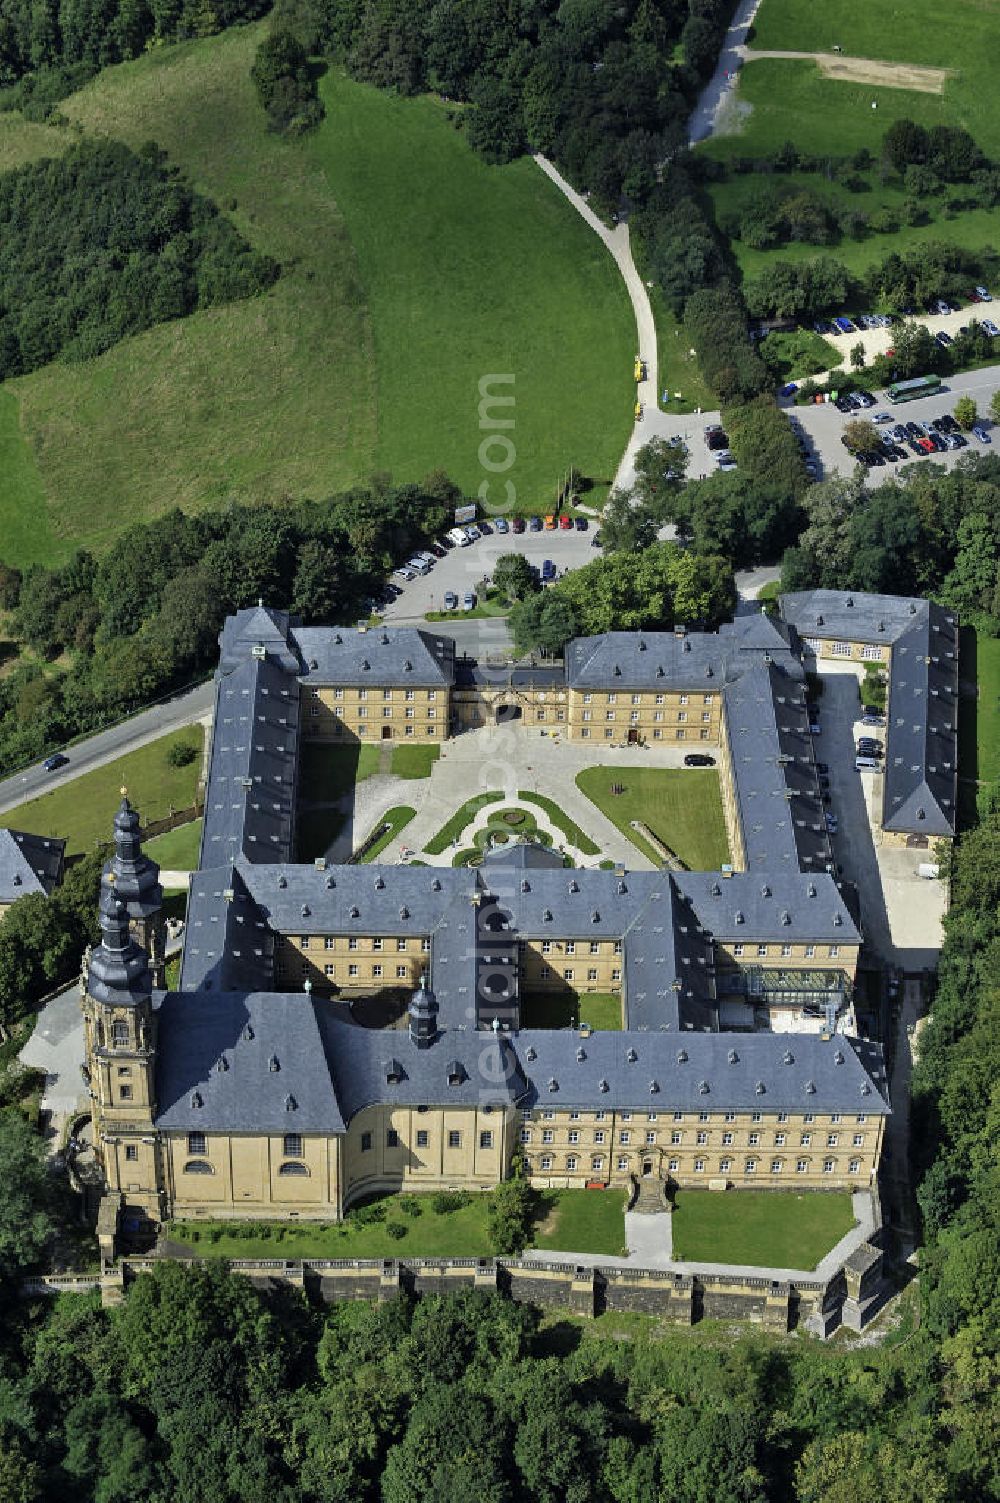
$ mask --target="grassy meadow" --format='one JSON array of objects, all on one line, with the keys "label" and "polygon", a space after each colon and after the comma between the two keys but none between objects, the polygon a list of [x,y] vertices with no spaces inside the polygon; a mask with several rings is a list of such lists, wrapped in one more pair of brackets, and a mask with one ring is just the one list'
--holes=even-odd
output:
[{"label": "grassy meadow", "polygon": [[[716,870],[730,858],[717,771],[709,769],[658,769],[600,765],[583,770],[576,778],[577,787],[614,823],[624,836],[657,865],[661,864],[655,850],[630,826],[633,820],[641,821],[682,860],[690,870]],[[612,784],[623,786],[620,794],[611,793]]]},{"label": "grassy meadow", "polygon": [[474,156],[437,101],[397,99],[331,73],[321,81],[328,117],[311,137],[293,142],[268,133],[249,76],[262,25],[155,51],[104,72],[61,106],[73,129],[59,131],[0,114],[0,169],[63,150],[79,133],[118,137],[134,147],[154,138],[198,190],[211,197],[254,247],[279,261],[283,274],[267,294],[150,329],[85,364],[56,363],[6,384],[18,407],[0,412],[0,453],[16,453],[16,464],[0,480],[0,514],[8,562],[59,561],[81,544],[100,551],[129,522],[159,515],[175,505],[191,511],[243,501],[324,496],[384,469],[406,481],[440,466],[472,493],[488,475],[480,460],[479,380],[491,374],[514,375],[516,463],[509,474],[526,509],[536,510],[570,463],[601,480],[612,476],[629,432],[634,324],[624,288],[607,252],[529,159],[495,170]]}]

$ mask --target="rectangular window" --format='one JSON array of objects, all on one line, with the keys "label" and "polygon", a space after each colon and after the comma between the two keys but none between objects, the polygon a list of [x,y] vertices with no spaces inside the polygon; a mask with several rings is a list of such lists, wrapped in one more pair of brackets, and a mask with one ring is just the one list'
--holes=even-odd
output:
[{"label": "rectangular window", "polygon": [[598,980],[598,969],[592,967],[587,969],[587,980],[591,982]]},{"label": "rectangular window", "polygon": [[808,1166],[808,1161],[804,1159],[798,1159],[796,1162],[796,1172],[801,1173],[806,1173]]},{"label": "rectangular window", "polygon": [[373,978],[378,979],[382,977],[383,972],[381,964],[375,963],[372,967],[372,974]]},{"label": "rectangular window", "polygon": [[580,1140],[580,1134],[578,1129],[570,1129],[568,1135],[568,1140],[570,1144],[578,1144]]},{"label": "rectangular window", "polygon": [[781,955],[786,958],[791,956],[792,952],[792,946],[788,944],[783,944],[781,947]]},{"label": "rectangular window", "polygon": [[126,1161],[135,1162],[138,1158],[138,1149],[136,1145],[126,1145],[125,1150],[125,1157]]},{"label": "rectangular window", "polygon": [[563,979],[571,981],[574,979],[574,969],[570,967],[571,968],[564,968],[562,973]]},{"label": "rectangular window", "polygon": [[749,1175],[755,1173],[757,1165],[755,1158],[748,1158],[745,1162],[745,1173]]},{"label": "rectangular window", "polygon": [[808,1112],[803,1115],[803,1120],[805,1124],[810,1124],[814,1123],[814,1115],[812,1112]]},{"label": "rectangular window", "polygon": [[766,957],[768,952],[768,947],[766,943],[759,943],[757,946],[757,953],[758,957]]},{"label": "rectangular window", "polygon": [[619,982],[621,979],[621,972],[620,968],[613,968],[611,974],[611,978],[613,982]]},{"label": "rectangular window", "polygon": [[574,1121],[580,1121],[580,1112],[575,1110],[568,1113],[569,1120]]},{"label": "rectangular window", "polygon": [[815,945],[811,944],[807,944],[805,947],[805,958],[815,958]]},{"label": "rectangular window", "polygon": [[300,947],[303,951],[308,949],[310,941],[308,936],[301,936],[299,941]]},{"label": "rectangular window", "polygon": [[543,1129],[542,1136],[542,1143],[552,1143],[554,1140],[554,1133],[552,1129]]},{"label": "rectangular window", "polygon": [[349,978],[357,978],[359,974],[359,968],[357,964],[349,964],[348,973]]},{"label": "rectangular window", "polygon": [[523,1127],[520,1132],[520,1141],[523,1146],[531,1143],[531,1130]]},{"label": "rectangular window", "polygon": [[617,1161],[617,1170],[620,1172],[627,1172],[629,1164],[628,1156],[620,1156]]},{"label": "rectangular window", "polygon": [[696,1158],[694,1162],[694,1171],[698,1173],[704,1172],[705,1162],[703,1158]]},{"label": "rectangular window", "polygon": [[698,1121],[707,1123],[710,1119],[710,1116],[708,1112],[698,1112]]},{"label": "rectangular window", "polygon": [[736,1113],[728,1110],[724,1115],[724,1121],[727,1123],[734,1123],[736,1120]]},{"label": "rectangular window", "polygon": [[448,1145],[449,1149],[459,1149],[461,1146],[461,1132],[457,1130],[450,1130],[448,1133]]},{"label": "rectangular window", "polygon": [[620,1133],[620,1141],[622,1145],[629,1145],[630,1141],[630,1130],[622,1130]]},{"label": "rectangular window", "polygon": [[589,953],[593,956],[600,955],[600,942],[591,941],[589,945]]},{"label": "rectangular window", "polygon": [[723,1146],[733,1146],[734,1136],[732,1132],[724,1132],[722,1138]]},{"label": "rectangular window", "polygon": [[359,940],[355,937],[348,938],[348,951],[357,951],[359,947]]},{"label": "rectangular window", "polygon": [[720,1173],[727,1174],[731,1171],[731,1160],[728,1158],[724,1158],[719,1160],[719,1167]]},{"label": "rectangular window", "polygon": [[786,1141],[786,1133],[775,1133],[775,1146],[784,1146]]},{"label": "rectangular window", "polygon": [[655,1112],[648,1112],[647,1115],[647,1121],[651,1123],[658,1121],[658,1114]]},{"label": "rectangular window", "polygon": [[575,955],[576,946],[574,941],[567,941],[565,944],[565,953],[569,956]]},{"label": "rectangular window", "polygon": [[331,963],[324,964],[324,973],[326,977],[331,978],[335,977],[335,965]]},{"label": "rectangular window", "polygon": [[398,1133],[395,1129],[389,1128],[386,1133],[386,1145],[387,1149],[395,1149],[399,1147],[400,1142]]},{"label": "rectangular window", "polygon": [[603,1110],[594,1111],[594,1121],[601,1122],[605,1120],[606,1114]]},{"label": "rectangular window", "polygon": [[577,1156],[573,1155],[567,1156],[566,1165],[567,1171],[571,1172],[576,1171],[578,1164]]},{"label": "rectangular window", "polygon": [[856,1118],[856,1122],[860,1124],[865,1123],[866,1119],[866,1114],[862,1112],[857,1114]]},{"label": "rectangular window", "polygon": [[835,1133],[829,1133],[827,1137],[827,1147],[834,1147],[838,1145],[838,1135]]},{"label": "rectangular window", "polygon": [[835,958],[839,957],[839,945],[830,945],[828,948],[828,956],[831,958]]},{"label": "rectangular window", "polygon": [[299,1134],[291,1133],[284,1135],[283,1142],[283,1152],[285,1157],[294,1158],[298,1158],[303,1156],[303,1137]]},{"label": "rectangular window", "polygon": [[842,1117],[840,1112],[835,1112],[831,1114],[831,1123],[838,1124],[842,1121]]},{"label": "rectangular window", "polygon": [[381,952],[383,948],[383,940],[380,938],[373,938],[372,943],[372,948],[374,952]]},{"label": "rectangular window", "polygon": [[852,1174],[859,1174],[861,1166],[859,1159],[852,1159],[849,1163],[849,1172]]},{"label": "rectangular window", "polygon": [[550,954],[552,949],[552,941],[542,941],[541,946],[541,952],[544,956]]},{"label": "rectangular window", "polygon": [[823,1165],[823,1173],[834,1173],[834,1159],[825,1159]]},{"label": "rectangular window", "polygon": [[862,1134],[855,1134],[853,1137],[853,1146],[858,1147],[862,1147],[864,1144],[864,1138]]},{"label": "rectangular window", "polygon": [[131,1067],[127,1065],[117,1067],[117,1074],[120,1079],[125,1078],[129,1078],[131,1074]]},{"label": "rectangular window", "polygon": [[479,1141],[480,1150],[490,1150],[493,1146],[493,1132],[490,1130],[484,1130],[480,1132]]},{"label": "rectangular window", "polygon": [[800,1146],[811,1146],[811,1133],[802,1133],[800,1137]]},{"label": "rectangular window", "polygon": [[427,1149],[429,1145],[429,1134],[427,1129],[418,1129],[416,1133],[416,1144],[417,1148]]},{"label": "rectangular window", "polygon": [[733,950],[734,956],[741,957],[744,955],[745,947],[742,943],[734,943]]},{"label": "rectangular window", "polygon": [[615,704],[617,700],[617,694],[612,692],[607,694],[606,699],[607,704]]},{"label": "rectangular window", "polygon": [[850,657],[852,652],[851,645],[848,643],[834,641],[831,645],[831,651],[833,656]]},{"label": "rectangular window", "polygon": [[603,1171],[603,1156],[593,1156],[591,1162],[592,1171],[596,1173]]},{"label": "rectangular window", "polygon": [[883,654],[882,649],[876,645],[863,645],[861,655],[863,660],[870,661],[881,661]]},{"label": "rectangular window", "polygon": [[788,1119],[788,1111],[780,1111],[777,1115],[777,1121],[780,1123],[787,1123]]},{"label": "rectangular window", "polygon": [[772,1174],[779,1174],[782,1170],[782,1161],[779,1159],[772,1159],[770,1168]]},{"label": "rectangular window", "polygon": [[408,967],[404,964],[400,964],[396,966],[396,977],[400,979],[405,978],[408,973]]},{"label": "rectangular window", "polygon": [[372,1150],[373,1142],[373,1134],[369,1131],[361,1133],[361,1152],[367,1152]]},{"label": "rectangular window", "polygon": [[762,1120],[762,1113],[758,1111],[754,1111],[751,1115],[751,1121],[754,1123],[760,1123]]},{"label": "rectangular window", "polygon": [[595,1144],[603,1145],[605,1138],[605,1134],[603,1130],[595,1130],[594,1137]]},{"label": "rectangular window", "polygon": [[748,1146],[759,1146],[760,1138],[760,1134],[757,1132],[751,1132],[748,1136]]},{"label": "rectangular window", "polygon": [[708,1141],[708,1133],[705,1131],[698,1131],[696,1138],[697,1145],[707,1145]]},{"label": "rectangular window", "polygon": [[540,1168],[544,1171],[551,1170],[552,1164],[552,1159],[550,1155],[543,1155],[540,1160]]},{"label": "rectangular window", "polygon": [[329,951],[334,949],[335,945],[335,939],[331,936],[324,936],[324,949]]},{"label": "rectangular window", "polygon": [[198,1132],[188,1133],[188,1154],[192,1156],[202,1156],[206,1154],[206,1138],[204,1133]]}]

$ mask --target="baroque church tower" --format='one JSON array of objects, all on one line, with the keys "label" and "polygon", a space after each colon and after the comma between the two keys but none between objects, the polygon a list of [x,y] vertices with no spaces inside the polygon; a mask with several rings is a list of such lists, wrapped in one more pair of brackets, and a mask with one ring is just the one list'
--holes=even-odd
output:
[{"label": "baroque church tower", "polygon": [[162,985],[165,939],[158,868],[141,852],[138,817],[124,795],[115,821],[115,854],[102,875],[99,914],[102,940],[90,955],[83,976],[86,1062],[92,1105],[95,1150],[103,1170],[108,1196],[116,1209],[128,1203],[160,1219],[160,1167],[154,1127],[157,1023],[151,999],[155,981]]}]

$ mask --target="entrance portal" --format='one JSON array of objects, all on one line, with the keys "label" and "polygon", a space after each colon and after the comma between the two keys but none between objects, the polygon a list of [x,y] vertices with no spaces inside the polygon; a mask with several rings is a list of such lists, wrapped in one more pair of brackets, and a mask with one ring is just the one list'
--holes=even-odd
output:
[{"label": "entrance portal", "polygon": [[500,704],[496,707],[495,716],[495,721],[497,725],[518,720],[522,717],[522,711],[521,706],[514,704]]},{"label": "entrance portal", "polygon": [[384,724],[381,730],[381,739],[387,740],[392,738],[392,725]]},{"label": "entrance portal", "polygon": [[638,727],[630,727],[628,731],[628,744],[637,744],[639,737]]},{"label": "entrance portal", "polygon": [[642,1177],[650,1177],[653,1173],[653,1162],[651,1158],[645,1158],[642,1163]]}]

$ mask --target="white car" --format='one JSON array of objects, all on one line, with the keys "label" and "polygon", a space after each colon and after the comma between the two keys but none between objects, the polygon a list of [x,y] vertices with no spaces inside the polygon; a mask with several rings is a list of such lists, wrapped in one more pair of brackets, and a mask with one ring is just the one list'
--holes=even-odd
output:
[{"label": "white car", "polygon": [[475,592],[470,591],[463,594],[462,606],[463,610],[472,610],[476,607],[477,599]]},{"label": "white car", "polygon": [[456,546],[462,547],[466,547],[470,545],[470,540],[463,528],[457,526],[449,530],[447,535]]},{"label": "white car", "polygon": [[893,422],[893,416],[889,413],[884,412],[873,415],[872,422],[878,425],[888,424]]},{"label": "white car", "polygon": [[401,579],[406,582],[412,581],[416,577],[415,572],[407,567],[401,566],[393,571],[394,577]]},{"label": "white car", "polygon": [[993,321],[989,319],[983,319],[981,326],[983,331],[992,337],[997,337],[1000,333],[1000,327]]},{"label": "white car", "polygon": [[992,301],[992,294],[983,286],[977,285],[974,289],[981,302],[985,302],[988,303]]}]

